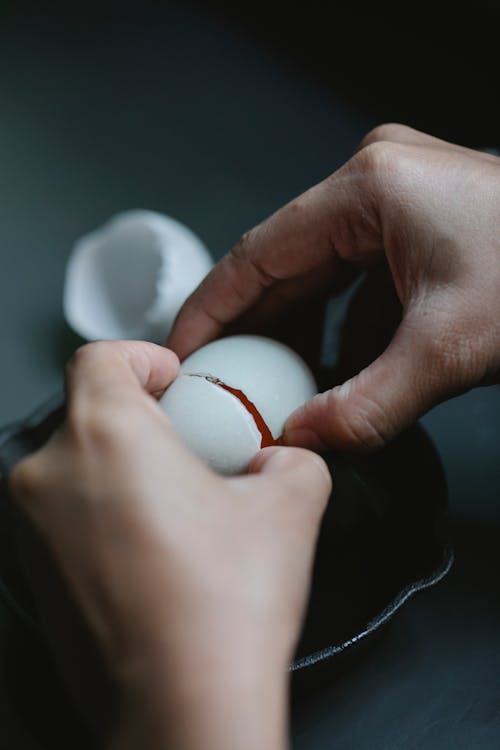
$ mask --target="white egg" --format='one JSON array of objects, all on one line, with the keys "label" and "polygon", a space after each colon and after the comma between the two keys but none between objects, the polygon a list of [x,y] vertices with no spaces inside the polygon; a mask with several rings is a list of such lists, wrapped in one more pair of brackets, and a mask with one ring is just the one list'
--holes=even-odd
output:
[{"label": "white egg", "polygon": [[208,344],[190,355],[182,364],[180,374],[162,396],[160,403],[174,427],[187,446],[218,473],[230,475],[244,472],[259,449],[281,437],[288,416],[317,392],[315,380],[308,366],[296,352],[279,342],[268,338],[252,335],[240,335],[223,338]]}]

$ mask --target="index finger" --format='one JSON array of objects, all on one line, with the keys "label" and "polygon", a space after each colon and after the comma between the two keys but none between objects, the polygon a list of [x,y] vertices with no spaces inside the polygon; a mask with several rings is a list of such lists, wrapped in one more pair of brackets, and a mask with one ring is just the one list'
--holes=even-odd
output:
[{"label": "index finger", "polygon": [[68,400],[72,400],[75,395],[94,398],[100,396],[106,397],[117,392],[146,393],[154,396],[164,391],[176,376],[179,368],[178,358],[173,352],[161,346],[146,341],[98,341],[80,347],[75,353],[67,366],[66,375],[66,392]]},{"label": "index finger", "polygon": [[338,260],[332,240],[331,223],[333,190],[331,178],[315,186],[283,207],[261,224],[246,233],[232,249],[212,270],[184,304],[178,314],[167,343],[182,359],[196,349],[219,336],[227,326],[256,305],[269,289],[311,274],[316,269],[324,269],[325,263],[329,262],[335,267]]}]

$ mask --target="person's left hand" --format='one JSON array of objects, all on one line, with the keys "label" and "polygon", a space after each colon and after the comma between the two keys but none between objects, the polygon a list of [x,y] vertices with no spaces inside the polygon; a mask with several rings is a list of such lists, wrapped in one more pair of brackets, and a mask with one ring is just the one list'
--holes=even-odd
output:
[{"label": "person's left hand", "polygon": [[[143,342],[98,342],[79,349],[67,372],[67,414],[65,424],[41,450],[16,465],[9,481],[18,505],[45,542],[103,652],[113,676],[130,702],[130,695],[156,717],[152,725],[168,717],[168,729],[160,728],[176,746],[191,747],[183,733],[200,731],[208,738],[206,722],[222,700],[228,714],[234,701],[239,703],[232,714],[252,717],[252,701],[261,704],[265,715],[279,711],[286,671],[298,637],[304,611],[319,522],[332,486],[323,459],[302,449],[272,448],[260,452],[253,461],[249,475],[225,479],[214,474],[182,445],[156,400],[178,373],[178,358],[165,348]],[[212,708],[192,729],[193,715],[183,723],[184,707],[208,705]],[[238,732],[229,721],[224,731],[234,731],[226,746],[239,749]],[[271,746],[254,725],[252,735],[257,747]]]}]

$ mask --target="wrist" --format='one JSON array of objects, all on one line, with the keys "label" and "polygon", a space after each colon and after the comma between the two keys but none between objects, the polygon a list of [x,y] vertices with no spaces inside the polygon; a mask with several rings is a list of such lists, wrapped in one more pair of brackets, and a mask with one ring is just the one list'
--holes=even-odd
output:
[{"label": "wrist", "polygon": [[261,750],[283,750],[287,745],[288,672],[286,666],[274,659],[246,651],[234,652],[223,643],[214,653],[190,654],[187,658],[161,650],[151,651],[149,656],[123,667],[121,678],[121,696],[119,718],[112,746],[113,750],[133,750],[146,746],[153,750],[168,747],[182,748],[186,750],[254,750],[257,746]]}]

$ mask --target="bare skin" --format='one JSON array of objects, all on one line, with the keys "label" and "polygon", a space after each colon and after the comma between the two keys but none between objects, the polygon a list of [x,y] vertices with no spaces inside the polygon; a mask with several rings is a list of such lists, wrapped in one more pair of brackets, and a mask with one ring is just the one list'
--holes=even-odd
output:
[{"label": "bare skin", "polygon": [[284,748],[287,743],[287,668],[293,654],[302,621],[319,523],[332,486],[329,473],[321,458],[303,449],[269,448],[257,454],[248,475],[225,480],[211,472],[178,441],[156,399],[176,375],[179,361],[171,351],[145,342],[100,342],[80,348],[67,370],[68,413],[65,425],[42,449],[17,465],[9,480],[19,506],[48,547],[103,654],[118,691],[120,711],[110,746],[117,749],[162,748],[247,750]]},{"label": "bare skin", "polygon": [[181,309],[167,343],[183,360],[190,352],[219,335],[244,316],[246,325],[274,316],[282,308],[323,289],[326,282],[334,283],[341,261],[371,265],[385,255],[403,310],[403,319],[387,349],[371,365],[346,382],[317,396],[289,417],[285,432],[285,442],[318,450],[328,447],[363,450],[380,447],[437,403],[478,384],[496,379],[500,368],[500,158],[452,144],[399,124],[382,125],[367,135],[356,154],[343,167],[250,231],[214,268]]},{"label": "bare skin", "polygon": [[[68,413],[65,425],[44,448],[18,464],[10,478],[16,501],[52,554],[105,659],[117,689],[120,709],[109,746],[117,750],[180,748],[184,750],[279,750],[287,746],[287,667],[295,647],[303,617],[319,524],[332,484],[321,458],[302,448],[268,448],[256,455],[248,476],[226,479],[214,475],[180,444],[156,400],[178,372],[178,360],[171,350],[141,342],[94,343],[79,350],[67,369]],[[397,124],[373,130],[347,165],[256,227],[217,265],[181,310],[169,343],[182,358],[244,317],[247,323],[275,316],[283,308],[336,282],[341,262],[371,264],[385,255],[403,310],[403,319],[388,349],[369,367],[344,384],[313,399],[288,419],[286,441],[320,450],[327,445],[361,449],[380,447],[435,403],[479,383],[496,378],[500,367],[500,159],[450,144]]]}]

